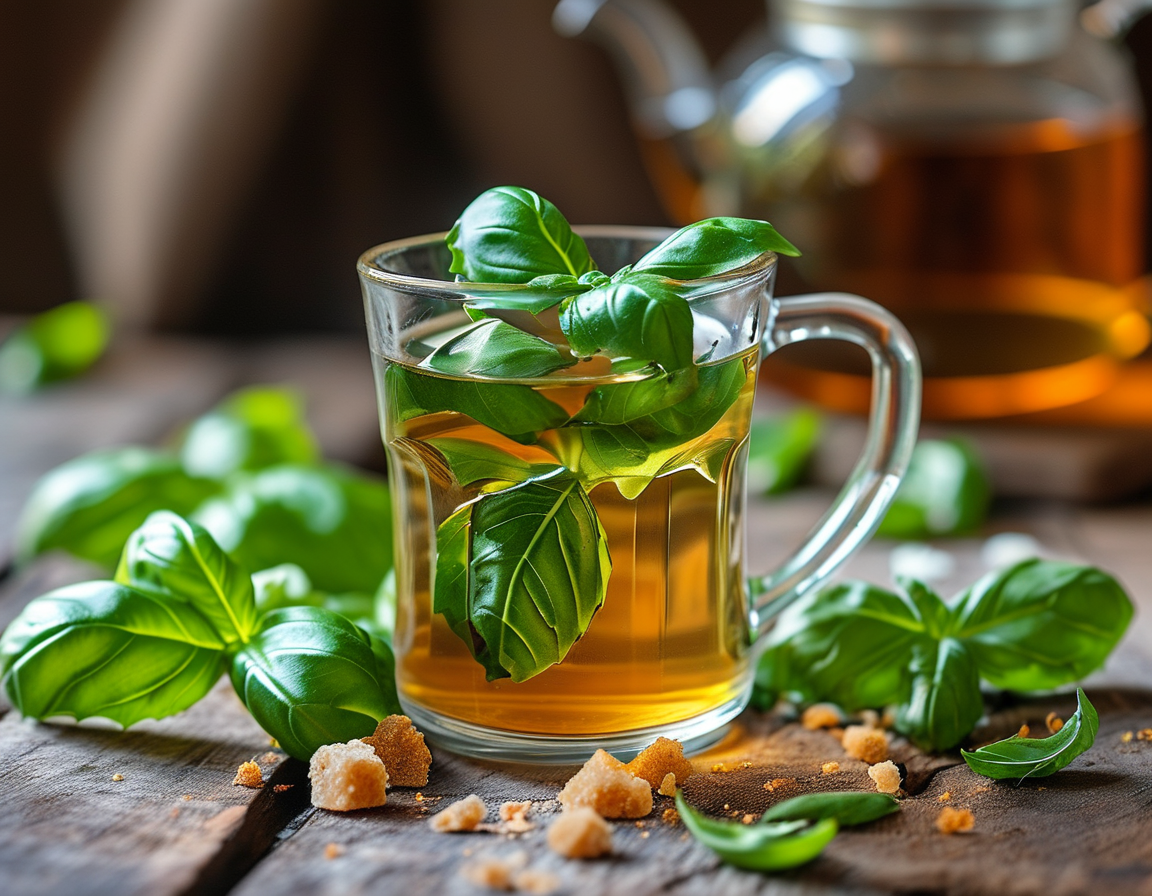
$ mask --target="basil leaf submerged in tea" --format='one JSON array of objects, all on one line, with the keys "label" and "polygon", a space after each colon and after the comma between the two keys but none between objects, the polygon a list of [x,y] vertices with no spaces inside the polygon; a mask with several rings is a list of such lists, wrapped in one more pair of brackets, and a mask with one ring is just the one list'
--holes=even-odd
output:
[{"label": "basil leaf submerged in tea", "polygon": [[575,363],[574,359],[564,357],[554,345],[495,318],[488,318],[474,323],[461,333],[446,341],[421,361],[420,366],[450,375],[514,378],[531,378],[544,376],[551,372]]},{"label": "basil leaf submerged in tea", "polygon": [[577,277],[595,269],[583,239],[576,235],[556,206],[533,191],[521,187],[503,186],[486,190],[466,208],[448,234],[447,244],[452,256],[450,272],[463,275],[466,280],[485,283],[527,283],[538,276],[556,274]]},{"label": "basil leaf submerged in tea", "polygon": [[174,601],[115,582],[94,581],[63,587],[32,600],[0,638],[0,674],[11,702],[23,715],[38,719],[63,715],[79,720],[91,717],[107,718],[126,727],[145,719],[159,719],[188,708],[208,693],[225,668],[226,643],[203,615],[189,603]]},{"label": "basil leaf submerged in tea", "polygon": [[487,670],[489,680],[505,677],[521,682],[562,661],[578,638],[584,634],[604,599],[611,568],[606,536],[588,496],[577,480],[559,475],[484,495],[474,504],[460,510],[439,527],[434,606]]},{"label": "basil leaf submerged in tea", "polygon": [[675,280],[683,281],[714,276],[742,267],[769,251],[796,257],[801,253],[766,221],[727,217],[717,217],[703,220],[681,228],[645,255],[631,267],[633,271],[655,274]]},{"label": "basil leaf submerged in tea", "polygon": [[1077,688],[1078,707],[1076,711],[1055,734],[1046,738],[1026,738],[1014,736],[971,751],[962,751],[963,759],[974,772],[993,779],[1021,779],[1031,777],[1046,777],[1064,768],[1093,745],[1099,725],[1098,714],[1082,690]]},{"label": "basil leaf submerged in tea", "polygon": [[231,678],[235,690],[258,723],[293,757],[307,761],[318,747],[371,735],[380,719],[400,711],[393,681],[386,680],[391,652],[379,647],[370,635],[340,615],[316,606],[274,610],[263,617],[259,628],[250,641],[239,648],[232,659]]}]

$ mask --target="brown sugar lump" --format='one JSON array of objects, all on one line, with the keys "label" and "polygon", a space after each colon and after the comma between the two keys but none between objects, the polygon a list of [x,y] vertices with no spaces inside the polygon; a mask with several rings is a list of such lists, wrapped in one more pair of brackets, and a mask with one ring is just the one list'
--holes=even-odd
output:
[{"label": "brown sugar lump", "polygon": [[835,727],[840,725],[842,721],[841,713],[834,705],[827,703],[817,703],[804,710],[800,719],[801,725],[808,730],[816,730]]},{"label": "brown sugar lump", "polygon": [[672,772],[668,772],[664,777],[658,789],[658,793],[662,795],[671,797],[675,796],[677,787],[676,775]]},{"label": "brown sugar lump", "polygon": [[633,776],[624,764],[601,749],[597,751],[576,774],[572,777],[558,795],[558,799],[565,809],[571,809],[581,806],[589,807],[604,818],[638,818],[648,815],[652,809],[652,791],[647,779]]},{"label": "brown sugar lump", "polygon": [[413,787],[427,786],[428,774],[432,759],[422,734],[413,725],[410,719],[403,715],[391,715],[381,721],[372,735],[361,740],[370,745],[388,770],[390,786]]},{"label": "brown sugar lump", "polygon": [[630,762],[625,766],[629,773],[648,782],[652,789],[659,788],[667,774],[672,773],[675,777],[677,785],[681,785],[693,774],[693,768],[690,762],[684,757],[682,744],[678,741],[660,737],[642,751]]},{"label": "brown sugar lump", "polygon": [[354,740],[344,744],[334,744],[320,747],[312,756],[309,771],[312,804],[317,807],[337,811],[347,811],[385,805],[388,774],[384,764],[370,746],[359,740]]},{"label": "brown sugar lump", "polygon": [[838,761],[830,761],[824,762],[821,767],[822,774],[826,775],[837,774],[840,770],[840,765]]},{"label": "brown sugar lump", "polygon": [[898,767],[890,759],[870,767],[867,772],[875,784],[877,791],[881,793],[894,794],[901,789],[901,775]]},{"label": "brown sugar lump", "polygon": [[956,809],[949,807],[944,807],[936,818],[936,827],[942,834],[950,834],[958,832],[967,832],[973,830],[975,822],[972,812],[966,809]]},{"label": "brown sugar lump", "polygon": [[595,858],[612,852],[612,833],[610,825],[593,809],[587,806],[577,806],[564,812],[552,823],[547,832],[547,841],[550,848],[559,854],[571,858]]},{"label": "brown sugar lump", "polygon": [[475,830],[478,825],[483,821],[487,813],[487,808],[483,801],[474,793],[462,799],[453,803],[430,818],[428,823],[436,832],[462,832]]},{"label": "brown sugar lump", "polygon": [[233,781],[233,786],[243,786],[251,788],[261,788],[264,783],[262,773],[258,764],[254,761],[248,761],[243,763],[239,766]]},{"label": "brown sugar lump", "polygon": [[526,817],[532,806],[532,801],[506,801],[499,806],[498,815],[506,832],[511,833],[523,833],[533,829],[534,825]]},{"label": "brown sugar lump", "polygon": [[842,743],[844,749],[849,756],[871,764],[883,762],[888,758],[888,742],[885,733],[881,730],[868,726],[856,725],[845,728]]}]

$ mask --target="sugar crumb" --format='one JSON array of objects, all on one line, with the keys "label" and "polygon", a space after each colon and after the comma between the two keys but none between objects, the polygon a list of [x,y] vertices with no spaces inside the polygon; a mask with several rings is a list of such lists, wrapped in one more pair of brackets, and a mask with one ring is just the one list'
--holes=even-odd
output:
[{"label": "sugar crumb", "polygon": [[894,794],[900,790],[901,784],[901,775],[897,765],[890,760],[870,766],[868,770],[868,774],[875,784],[876,790],[881,793]]},{"label": "sugar crumb", "polygon": [[287,791],[291,789],[295,785],[289,784],[277,784],[273,786],[273,791],[276,793],[282,793]]},{"label": "sugar crumb", "polygon": [[1019,730],[1016,735],[1019,738],[1028,738],[1030,734],[1030,727],[1026,724],[1022,724]]},{"label": "sugar crumb", "polygon": [[669,808],[664,810],[661,817],[663,822],[670,825],[675,825],[680,823],[680,816],[678,810],[674,808]]},{"label": "sugar crumb", "polygon": [[940,795],[937,799],[941,802],[946,802],[951,799],[951,795],[950,791],[946,791]]},{"label": "sugar crumb", "polygon": [[945,835],[960,832],[967,832],[973,830],[975,822],[972,812],[966,809],[956,809],[949,807],[944,807],[938,815],[935,823],[938,830]]},{"label": "sugar crumb", "polygon": [[809,730],[816,730],[835,727],[841,724],[842,718],[839,709],[830,703],[817,703],[805,709],[801,715],[800,722],[803,727]]},{"label": "sugar crumb", "polygon": [[374,733],[362,741],[372,747],[387,769],[391,786],[414,787],[427,786],[428,774],[432,759],[425,742],[424,735],[415,728],[409,718],[403,715],[390,715],[379,722]]},{"label": "sugar crumb", "polygon": [[842,744],[847,754],[851,757],[872,764],[880,763],[886,760],[888,756],[888,743],[887,738],[883,731],[871,727],[860,725],[856,725],[845,728]]},{"label": "sugar crumb", "polygon": [[527,868],[516,873],[513,877],[512,882],[513,886],[517,891],[542,896],[547,896],[559,888],[560,884],[559,878],[553,873],[539,869]]},{"label": "sugar crumb", "polygon": [[1046,726],[1051,733],[1057,733],[1063,727],[1064,721],[1054,712],[1050,712],[1046,717],[1045,722]]},{"label": "sugar crumb", "polygon": [[822,764],[821,769],[822,774],[826,775],[837,774],[840,770],[840,764],[836,761],[829,761]]},{"label": "sugar crumb", "polygon": [[241,764],[238,768],[232,784],[235,786],[243,786],[251,788],[259,788],[263,786],[264,782],[262,772],[258,764],[253,761],[248,761]]},{"label": "sugar crumb", "polygon": [[677,785],[683,784],[693,773],[692,764],[684,757],[682,744],[676,740],[660,737],[624,766],[629,773],[646,781],[653,790],[659,788],[668,774],[673,774]]},{"label": "sugar crumb", "polygon": [[115,782],[119,782],[124,780],[124,775],[117,773],[111,776],[111,780]]},{"label": "sugar crumb", "polygon": [[[797,786],[797,782],[795,778],[776,778],[767,782],[763,785],[763,789],[767,791],[772,792],[791,789]],[[726,803],[725,809],[729,808]]]},{"label": "sugar crumb", "polygon": [[739,762],[729,763],[722,762],[716,763],[711,766],[711,772],[716,773],[726,773],[753,767],[754,763],[748,760],[744,760]]},{"label": "sugar crumb", "polygon": [[593,858],[610,853],[612,849],[612,831],[610,826],[595,810],[588,806],[576,806],[563,812],[549,827],[547,833],[547,841],[550,848],[559,854],[571,858]]},{"label": "sugar crumb", "polygon": [[451,804],[427,820],[433,830],[443,833],[473,831],[482,822],[487,813],[487,807],[478,795],[472,794]]},{"label": "sugar crumb", "polygon": [[371,747],[359,740],[354,740],[344,744],[333,744],[320,747],[311,758],[308,777],[311,784],[311,801],[314,806],[333,811],[348,811],[385,805],[389,773]]},{"label": "sugar crumb", "polygon": [[642,839],[648,839],[650,836],[650,832],[646,830],[640,833],[641,840]]},{"label": "sugar crumb", "polygon": [[1131,731],[1126,731],[1121,736],[1121,742],[1126,744],[1131,743],[1134,737],[1134,733]]},{"label": "sugar crumb", "polygon": [[677,787],[676,775],[672,772],[668,772],[664,777],[659,787],[658,792],[662,795],[671,797],[675,795]]},{"label": "sugar crumb", "polygon": [[535,825],[526,818],[532,807],[532,801],[505,801],[499,808],[498,813],[502,826],[502,833],[523,833],[534,829]]},{"label": "sugar crumb", "polygon": [[485,857],[461,866],[460,874],[476,886],[499,890],[513,890],[513,878],[516,872],[523,868],[527,861],[527,857],[522,851],[507,857]]},{"label": "sugar crumb", "polygon": [[1152,728],[1142,728],[1137,734],[1137,739],[1141,741],[1152,741]]},{"label": "sugar crumb", "polygon": [[278,752],[267,751],[257,760],[260,764],[265,765],[279,762],[282,757]]},{"label": "sugar crumb", "polygon": [[747,813],[742,816],[741,821],[742,824],[748,825],[752,824],[755,820],[755,814]]},{"label": "sugar crumb", "polygon": [[191,801],[193,797],[192,796],[191,794],[185,794],[182,796],[182,800],[187,801]]},{"label": "sugar crumb", "polygon": [[624,764],[603,750],[598,750],[567,783],[558,795],[558,800],[565,809],[572,809],[583,806],[593,809],[598,815],[607,818],[636,818],[648,815],[652,809],[652,791],[646,779],[633,776]]}]

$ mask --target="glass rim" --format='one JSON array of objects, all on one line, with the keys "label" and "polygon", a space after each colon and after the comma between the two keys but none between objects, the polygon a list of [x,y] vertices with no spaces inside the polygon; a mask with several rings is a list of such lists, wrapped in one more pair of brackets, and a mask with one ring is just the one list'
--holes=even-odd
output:
[{"label": "glass rim", "polygon": [[[495,293],[515,294],[536,292],[527,284],[437,280],[394,272],[376,263],[384,255],[395,255],[407,249],[445,243],[448,231],[419,235],[378,244],[362,253],[357,260],[357,272],[362,278],[414,293],[433,294],[444,300],[463,302],[475,298],[476,289],[481,287],[487,297]],[[722,290],[751,283],[771,272],[777,261],[778,255],[770,250],[738,268],[708,277],[682,281],[668,278],[669,282],[689,285],[686,296],[690,301],[704,295],[712,295]],[[584,225],[572,227],[573,231],[584,238],[648,239],[658,243],[677,230],[667,227],[620,225]]]}]

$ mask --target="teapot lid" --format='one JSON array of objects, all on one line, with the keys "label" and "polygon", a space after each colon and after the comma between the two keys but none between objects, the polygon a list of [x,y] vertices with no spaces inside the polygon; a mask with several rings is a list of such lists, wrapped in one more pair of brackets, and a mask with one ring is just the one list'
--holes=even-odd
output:
[{"label": "teapot lid", "polygon": [[885,64],[1022,64],[1058,54],[1069,38],[1078,8],[1077,0],[769,0],[781,39],[795,51],[820,58],[840,58],[858,62]]}]

